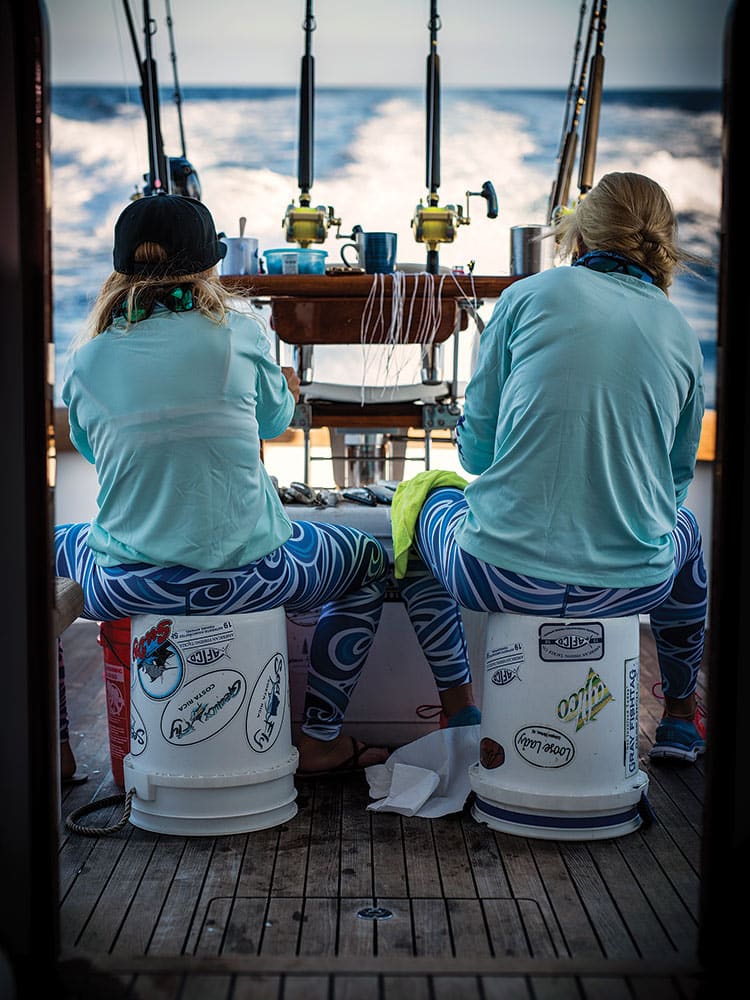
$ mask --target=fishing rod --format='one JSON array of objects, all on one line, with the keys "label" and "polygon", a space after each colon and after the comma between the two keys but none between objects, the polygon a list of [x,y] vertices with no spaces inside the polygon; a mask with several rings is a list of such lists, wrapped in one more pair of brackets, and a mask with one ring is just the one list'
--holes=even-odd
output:
[{"label": "fishing rod", "polygon": [[461,206],[447,205],[440,208],[438,191],[441,182],[440,171],[440,109],[441,98],[440,75],[440,58],[437,48],[437,34],[442,26],[437,0],[431,0],[429,26],[429,50],[426,67],[426,173],[427,205],[420,199],[411,222],[416,241],[427,245],[427,273],[439,274],[439,244],[453,242],[459,225],[470,224],[469,207],[469,198],[476,195],[487,200],[487,217],[494,219],[498,214],[497,198],[492,183],[486,180],[479,192],[466,191],[466,214]]},{"label": "fishing rod", "polygon": [[141,77],[141,97],[146,117],[149,166],[149,174],[143,176],[147,183],[143,193],[149,195],[160,193],[169,193],[169,177],[160,126],[159,99],[156,67],[151,46],[151,37],[156,27],[150,15],[150,6],[148,0],[143,0],[143,28],[145,43],[145,58],[141,61],[128,0],[123,0]]},{"label": "fishing rod", "polygon": [[171,182],[175,193],[191,197],[200,201],[202,191],[197,173],[187,157],[185,135],[182,114],[182,94],[178,78],[176,50],[174,41],[173,26],[170,0],[165,0],[166,12],[166,20],[170,43],[170,58],[172,65],[174,86],[173,97],[177,112],[181,147],[181,157],[168,157]]},{"label": "fishing rod", "polygon": [[[135,25],[128,0],[122,0],[140,78],[141,99],[146,118],[149,165],[149,173],[144,175],[145,185],[143,195],[147,196],[160,193],[174,193],[200,199],[201,191],[197,173],[185,155],[184,137],[180,120],[183,147],[183,156],[170,158],[165,155],[161,126],[157,69],[152,49],[151,39],[156,30],[156,23],[151,16],[149,0],[143,0],[143,29],[145,44],[145,57],[141,58]],[[176,57],[172,57],[175,68],[175,88],[179,89],[176,74]]]},{"label": "fishing rod", "polygon": [[[439,202],[441,137],[440,116],[441,108],[440,57],[438,51],[438,32],[442,26],[437,0],[431,0],[428,25],[429,37],[429,49],[426,65],[426,171],[427,205],[420,199],[411,222],[416,241],[427,245],[426,272],[433,275],[439,274],[439,244],[453,242],[459,226],[470,224],[469,198],[478,195],[487,201],[487,217],[495,219],[498,214],[497,198],[492,182],[485,181],[480,192],[466,191],[466,214],[461,205],[448,205],[441,207]],[[432,344],[422,349],[421,380],[425,385],[437,385],[442,381],[441,370],[442,345]]]},{"label": "fishing rod", "polygon": [[[570,197],[570,188],[575,161],[578,150],[578,130],[582,112],[585,107],[585,124],[580,159],[579,194],[581,198],[591,189],[598,131],[604,68],[603,42],[606,25],[606,0],[593,0],[585,48],[581,62],[577,90],[568,128],[561,143],[558,159],[558,172],[551,191],[546,222],[550,225],[568,205]],[[577,63],[586,4],[585,0],[581,6],[578,29],[567,108],[571,105],[570,93]],[[589,65],[589,54],[595,33],[597,39],[596,50]],[[586,95],[587,72],[590,72],[589,91]]]},{"label": "fishing rod", "polygon": [[[564,177],[568,178],[568,189],[572,166],[570,144],[577,145],[577,132],[568,128],[569,123],[573,123],[573,104],[576,81],[577,69],[581,51],[583,26],[587,5],[587,0],[582,0],[579,11],[579,17],[570,76],[566,97],[566,102],[563,118],[562,132],[557,155],[558,175],[554,182],[550,195],[548,213],[548,222],[551,222],[554,211],[560,202],[560,193],[564,184]],[[565,168],[561,168],[564,160]]]},{"label": "fishing rod", "polygon": [[314,58],[312,54],[312,34],[316,29],[312,0],[306,0],[305,16],[303,26],[305,40],[304,53],[301,60],[298,167],[298,185],[300,189],[299,206],[295,206],[293,200],[288,206],[282,224],[288,242],[295,242],[304,248],[313,243],[325,242],[330,225],[336,225],[338,236],[342,220],[334,217],[334,207],[320,205],[312,207],[310,193],[313,181],[314,113]]},{"label": "fishing rod", "polygon": [[604,38],[606,27],[607,0],[600,0],[597,29],[597,38],[595,52],[591,60],[589,94],[586,106],[578,182],[580,197],[584,197],[593,185],[593,180],[603,87],[605,61],[603,52]]}]

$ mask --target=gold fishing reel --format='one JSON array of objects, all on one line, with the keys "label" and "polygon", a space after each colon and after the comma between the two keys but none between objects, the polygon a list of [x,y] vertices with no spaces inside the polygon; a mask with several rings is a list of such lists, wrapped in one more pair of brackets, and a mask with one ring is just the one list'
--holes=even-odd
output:
[{"label": "gold fishing reel", "polygon": [[288,205],[282,224],[287,242],[296,243],[305,248],[314,243],[322,243],[326,240],[329,228],[334,225],[339,229],[341,224],[341,219],[335,217],[333,207],[320,205],[314,207],[300,198],[300,205],[296,206],[293,202]]},{"label": "gold fishing reel", "polygon": [[488,203],[487,218],[497,218],[498,212],[497,198],[491,181],[485,181],[480,192],[466,191],[466,208],[465,215],[461,205],[453,205],[439,206],[436,193],[429,196],[430,204],[426,205],[420,199],[411,222],[416,241],[427,245],[428,250],[435,251],[440,243],[450,243],[454,241],[459,226],[470,224],[469,205],[469,197],[476,196],[484,198]]}]

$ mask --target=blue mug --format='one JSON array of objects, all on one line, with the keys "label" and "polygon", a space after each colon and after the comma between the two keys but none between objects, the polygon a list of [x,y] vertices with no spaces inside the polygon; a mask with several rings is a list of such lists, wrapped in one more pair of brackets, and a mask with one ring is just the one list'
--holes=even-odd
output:
[{"label": "blue mug", "polygon": [[[348,267],[362,267],[368,274],[385,273],[392,273],[396,270],[397,248],[397,234],[386,232],[358,232],[356,236],[356,242],[344,244],[341,249],[341,258]],[[357,252],[357,262],[347,260],[345,250],[349,247],[353,247]]]}]

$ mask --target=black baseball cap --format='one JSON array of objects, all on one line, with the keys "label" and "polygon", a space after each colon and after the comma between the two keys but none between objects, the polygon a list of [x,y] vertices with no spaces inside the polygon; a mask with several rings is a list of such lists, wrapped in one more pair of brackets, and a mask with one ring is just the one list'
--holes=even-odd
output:
[{"label": "black baseball cap", "polygon": [[[125,275],[147,274],[182,275],[206,271],[224,257],[228,246],[218,239],[213,219],[207,207],[198,200],[183,196],[163,194],[142,197],[130,202],[120,215],[115,225],[113,257],[114,270]],[[169,257],[165,262],[157,264],[135,261],[135,253],[138,247],[145,242],[153,242],[163,247]]]}]

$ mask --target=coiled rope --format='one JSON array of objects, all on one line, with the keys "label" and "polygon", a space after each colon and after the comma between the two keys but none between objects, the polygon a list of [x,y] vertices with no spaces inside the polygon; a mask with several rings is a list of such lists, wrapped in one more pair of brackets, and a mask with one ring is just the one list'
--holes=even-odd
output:
[{"label": "coiled rope", "polygon": [[[65,825],[68,830],[87,836],[106,836],[116,833],[126,825],[130,817],[132,799],[136,790],[132,788],[126,793],[111,795],[101,799],[93,801],[71,812],[66,819]],[[119,804],[124,803],[123,815],[116,823],[110,826],[102,827],[84,825],[78,822],[85,815]]]}]

